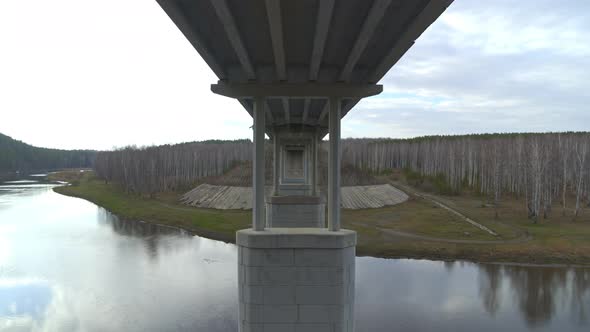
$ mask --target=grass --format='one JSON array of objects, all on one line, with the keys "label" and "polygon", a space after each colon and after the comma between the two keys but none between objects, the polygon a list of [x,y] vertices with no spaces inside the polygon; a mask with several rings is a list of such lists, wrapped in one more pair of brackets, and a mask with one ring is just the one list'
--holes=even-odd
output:
[{"label": "grass", "polygon": [[[552,218],[533,224],[526,216],[522,201],[507,197],[499,207],[499,220],[494,219],[494,209],[482,203],[482,198],[474,195],[465,194],[461,195],[431,195],[436,199],[498,233],[498,236],[493,236],[467,223],[459,217],[436,205],[427,199],[413,196],[404,204],[376,209],[342,210],[343,227],[358,231],[357,254],[363,256],[445,259],[463,259],[475,261],[582,264],[590,266],[590,213],[584,210],[574,223],[571,216],[562,217],[559,207],[555,206]],[[50,175],[52,180],[66,180],[76,185],[54,188],[57,193],[87,199],[107,209],[124,219],[140,220],[180,227],[204,237],[234,243],[236,230],[251,227],[251,211],[226,211],[188,207],[178,203],[179,192],[158,193],[153,199],[127,193],[115,184],[107,184],[95,178],[92,172],[64,172]],[[392,232],[410,233],[419,236],[439,238],[449,240],[469,241],[472,243],[458,243],[438,242],[400,236]],[[505,241],[505,243],[480,243],[480,241]]]},{"label": "grass", "polygon": [[151,199],[137,195],[129,194],[114,184],[107,184],[95,178],[92,173],[85,173],[75,176],[69,173],[63,174],[52,174],[50,180],[67,179],[79,184],[75,185],[54,188],[55,191],[61,194],[85,199],[105,208],[124,219],[139,220],[180,227],[194,233],[210,238],[227,242],[233,242],[235,238],[235,232],[240,229],[249,228],[252,214],[248,211],[226,211],[190,208],[177,203],[176,194],[172,193],[162,193]]},{"label": "grass", "polygon": [[343,224],[353,228],[359,224],[404,232],[431,237],[467,240],[498,240],[494,236],[475,227],[455,215],[450,213],[434,204],[423,199],[412,197],[408,202],[399,205],[375,209],[351,210],[345,210],[343,214]]},{"label": "grass", "polygon": [[[557,256],[565,255],[576,261],[576,256],[585,257],[586,262],[590,262],[590,215],[590,211],[582,210],[574,221],[572,210],[567,210],[565,215],[562,215],[562,211],[558,203],[553,203],[551,215],[546,219],[541,217],[536,224],[527,217],[523,200],[509,197],[501,201],[498,208],[499,217],[496,221],[494,217],[494,208],[482,204],[482,198],[471,195],[461,195],[457,196],[445,196],[441,199],[449,205],[476,219],[483,224],[492,227],[496,225],[506,225],[526,233],[532,237],[531,241],[522,246],[530,251]],[[571,206],[573,202],[565,202]]]},{"label": "grass", "polygon": [[[397,257],[443,259],[462,259],[481,262],[514,262],[518,263],[590,265],[590,222],[586,216],[573,223],[570,218],[556,218],[535,224],[521,214],[518,202],[509,201],[503,203],[499,220],[495,220],[493,208],[485,208],[477,207],[477,198],[463,197],[444,197],[454,203],[453,207],[480,223],[500,234],[494,240],[505,240],[507,243],[446,243],[403,238],[387,235],[372,226],[376,224],[383,228],[388,228],[447,239],[460,239],[489,240],[491,235],[469,231],[470,226],[447,217],[427,212],[433,208],[423,202],[408,202],[397,206],[371,211],[351,211],[343,215],[344,225],[357,230],[359,234],[358,252],[363,255],[383,257]],[[471,232],[469,236],[461,236],[463,231]],[[398,220],[406,218],[402,223]]]}]

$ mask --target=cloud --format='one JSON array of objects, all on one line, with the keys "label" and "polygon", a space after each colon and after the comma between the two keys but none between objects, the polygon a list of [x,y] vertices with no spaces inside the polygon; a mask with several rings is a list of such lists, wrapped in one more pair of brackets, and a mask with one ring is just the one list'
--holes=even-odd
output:
[{"label": "cloud", "polygon": [[[49,147],[110,149],[114,146],[159,144],[215,138],[227,139],[251,137],[251,118],[236,101],[212,94],[208,85],[216,81],[215,76],[181,33],[156,3],[138,0],[93,2],[72,0],[40,1],[0,1],[0,132],[35,145]],[[342,137],[409,136],[432,134],[457,134],[477,132],[588,130],[590,97],[587,86],[590,75],[590,1],[582,0],[553,1],[549,0],[456,0],[382,80],[386,90],[383,95],[364,100],[344,119]]]},{"label": "cloud", "polygon": [[380,96],[365,100],[344,120],[367,125],[378,119],[374,133],[384,136],[403,137],[436,134],[459,134],[479,132],[555,131],[568,130],[590,130],[590,116],[588,110],[590,96],[586,88],[590,72],[590,41],[587,36],[590,31],[590,3],[586,1],[565,1],[557,3],[553,1],[493,1],[457,0],[421,37],[402,59],[382,80],[385,92]]}]

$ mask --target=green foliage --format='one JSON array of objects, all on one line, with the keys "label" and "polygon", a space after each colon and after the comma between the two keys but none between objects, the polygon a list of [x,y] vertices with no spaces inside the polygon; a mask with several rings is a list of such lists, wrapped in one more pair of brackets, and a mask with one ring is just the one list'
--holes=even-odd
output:
[{"label": "green foliage", "polygon": [[67,168],[89,168],[93,166],[94,160],[96,155],[96,151],[88,150],[64,150],[43,148],[35,147],[17,140],[15,140],[8,136],[0,134],[0,173],[5,172],[16,172],[14,171],[27,172],[45,170],[51,170]]},{"label": "green foliage", "polygon": [[[235,240],[235,232],[240,229],[248,228],[251,224],[251,215],[250,211],[236,210],[229,211],[225,210],[202,209],[192,208],[179,204],[178,193],[162,193],[156,196],[139,195],[135,193],[128,193],[117,184],[107,184],[96,178],[92,172],[85,172],[80,178],[73,181],[79,184],[53,188],[56,192],[66,195],[86,199],[109,210],[124,219],[148,221],[173,226],[180,227],[203,236],[228,242]],[[56,178],[62,177],[57,173]],[[64,177],[71,178],[68,174]]]}]

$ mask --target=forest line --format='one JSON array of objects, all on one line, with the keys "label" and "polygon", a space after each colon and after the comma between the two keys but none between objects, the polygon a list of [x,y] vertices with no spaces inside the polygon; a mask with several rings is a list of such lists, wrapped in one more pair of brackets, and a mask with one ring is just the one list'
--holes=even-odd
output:
[{"label": "forest line", "polygon": [[564,215],[567,208],[567,195],[572,195],[576,198],[573,208],[575,217],[583,206],[590,204],[589,190],[590,182],[590,133],[568,133],[474,135],[427,137],[404,140],[350,140],[343,152],[343,161],[357,167],[377,172],[398,168],[408,169],[425,176],[442,178],[449,192],[459,192],[466,187],[481,194],[490,196],[496,207],[502,195],[510,194],[525,198],[528,216],[535,221],[541,216],[548,217],[551,212],[553,202],[559,201]]},{"label": "forest line", "polygon": [[95,159],[96,151],[90,150],[66,150],[36,147],[14,139],[6,135],[0,134],[0,174],[18,172],[23,173],[71,168],[92,168]]},{"label": "forest line", "polygon": [[[525,199],[528,217],[536,221],[540,216],[549,217],[554,202],[559,202],[563,213],[568,209],[573,209],[574,217],[586,205],[590,204],[590,133],[562,133],[498,134],[451,136],[432,136],[409,139],[343,139],[342,144],[342,167],[351,167],[373,173],[380,173],[395,169],[405,169],[424,177],[430,177],[443,183],[446,193],[457,193],[467,189],[489,196],[494,205],[498,205],[503,195],[514,195]],[[238,163],[251,161],[252,144],[250,140],[231,141],[208,141],[139,148],[129,147],[113,151],[98,152],[95,164],[96,172],[102,179],[119,183],[128,191],[149,194],[161,191],[186,189],[203,177],[221,175]],[[271,144],[267,142],[267,169],[272,169],[272,153]],[[326,161],[327,145],[323,144],[319,162]],[[568,197],[574,197],[574,206],[567,206]]]}]

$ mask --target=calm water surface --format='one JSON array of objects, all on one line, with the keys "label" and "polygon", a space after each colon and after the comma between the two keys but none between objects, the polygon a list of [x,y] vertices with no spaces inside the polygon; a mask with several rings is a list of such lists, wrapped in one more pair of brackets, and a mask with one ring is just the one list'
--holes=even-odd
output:
[{"label": "calm water surface", "polygon": [[[17,182],[0,185],[0,331],[237,331],[237,305],[236,246],[189,235],[181,231],[135,222],[123,222],[103,209],[84,200],[62,196],[53,192],[50,185],[34,182]],[[357,257],[356,312],[357,331],[590,331],[590,269],[526,267],[476,264],[460,262],[450,263],[422,260],[393,260]]]}]

